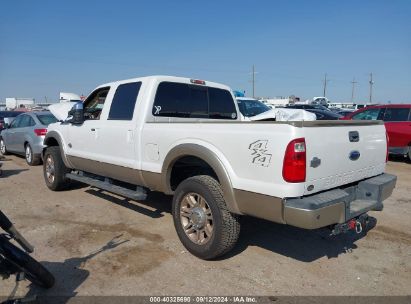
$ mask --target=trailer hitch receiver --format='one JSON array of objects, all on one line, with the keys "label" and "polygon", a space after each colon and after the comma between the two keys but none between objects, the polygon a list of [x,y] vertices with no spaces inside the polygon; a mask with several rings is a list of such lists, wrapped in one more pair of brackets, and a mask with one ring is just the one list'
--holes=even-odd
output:
[{"label": "trailer hitch receiver", "polygon": [[369,218],[367,214],[363,214],[346,222],[341,224],[337,224],[332,228],[331,235],[337,235],[342,233],[346,233],[350,231],[354,231],[358,234],[360,234],[367,227],[369,220]]}]

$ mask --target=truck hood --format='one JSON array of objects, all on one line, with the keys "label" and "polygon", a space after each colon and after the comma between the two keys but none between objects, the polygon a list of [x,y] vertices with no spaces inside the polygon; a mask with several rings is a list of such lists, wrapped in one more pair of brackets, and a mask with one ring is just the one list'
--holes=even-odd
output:
[{"label": "truck hood", "polygon": [[304,110],[298,109],[292,109],[278,108],[276,109],[272,109],[263,113],[250,117],[246,118],[247,120],[252,121],[256,121],[274,119],[277,121],[311,121],[316,120],[316,115],[310,112]]},{"label": "truck hood", "polygon": [[64,121],[67,119],[68,115],[68,113],[77,102],[61,102],[63,103],[58,103],[50,105],[48,108],[53,115],[60,121]]}]

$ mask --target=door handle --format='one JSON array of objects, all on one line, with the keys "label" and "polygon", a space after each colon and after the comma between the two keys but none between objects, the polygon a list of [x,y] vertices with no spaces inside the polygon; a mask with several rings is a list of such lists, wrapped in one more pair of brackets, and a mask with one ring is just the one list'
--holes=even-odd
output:
[{"label": "door handle", "polygon": [[91,128],[91,131],[95,132],[93,131],[97,130],[95,128]]}]

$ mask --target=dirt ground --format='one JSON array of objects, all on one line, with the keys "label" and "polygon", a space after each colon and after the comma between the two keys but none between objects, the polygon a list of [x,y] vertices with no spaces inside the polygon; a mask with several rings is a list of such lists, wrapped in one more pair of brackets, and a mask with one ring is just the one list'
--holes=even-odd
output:
[{"label": "dirt ground", "polygon": [[[3,165],[4,173],[0,180],[0,207],[12,220],[20,231],[36,248],[34,257],[43,263],[56,277],[56,286],[46,291],[37,288],[26,282],[21,283],[16,294],[21,296],[35,294],[67,296],[82,295],[303,295],[410,295],[411,286],[411,164],[400,160],[389,161],[386,172],[398,175],[397,187],[392,196],[386,201],[383,212],[370,212],[376,220],[376,226],[364,236],[359,237],[351,233],[329,238],[324,231],[308,231],[246,217],[242,218],[242,230],[239,243],[232,253],[216,261],[203,261],[189,254],[178,240],[170,213],[171,199],[158,193],[151,194],[146,202],[136,202],[80,185],[69,191],[53,192],[47,189],[43,180],[42,166],[29,167],[23,158],[9,155]],[[15,285],[14,278],[0,282],[0,296],[9,296]]]}]

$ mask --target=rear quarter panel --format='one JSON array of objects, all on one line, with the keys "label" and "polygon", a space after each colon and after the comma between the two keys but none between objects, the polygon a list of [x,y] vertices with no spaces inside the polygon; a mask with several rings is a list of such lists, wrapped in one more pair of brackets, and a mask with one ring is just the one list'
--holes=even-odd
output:
[{"label": "rear quarter panel", "polygon": [[[299,137],[298,133],[301,129],[285,124],[238,122],[234,123],[161,123],[145,123],[141,143],[143,150],[141,166],[142,170],[160,173],[165,158],[170,150],[179,145],[187,143],[200,145],[214,153],[224,165],[230,177],[233,188],[279,197],[300,195],[304,189],[304,184],[290,184],[285,182],[282,177],[282,170],[284,153],[287,145],[291,139]],[[158,151],[158,160],[152,151],[154,146]]]},{"label": "rear quarter panel", "polygon": [[[281,198],[301,196],[340,186],[382,173],[385,168],[386,142],[384,125],[350,126],[337,126],[297,127],[284,123],[254,123],[248,122],[226,123],[161,123],[156,122],[145,124],[143,132],[141,146],[143,150],[141,165],[142,170],[161,173],[162,165],[168,152],[176,146],[187,143],[201,146],[215,154],[220,160],[229,174],[233,188],[272,196]],[[283,180],[282,172],[285,149],[290,141],[301,137],[305,137],[307,148],[307,178],[305,183],[288,183]],[[352,130],[359,130],[361,139],[359,143],[349,142],[348,133]],[[359,161],[349,161],[349,153],[354,150],[358,150],[362,153]],[[313,157],[319,157],[322,161],[321,167],[314,169],[310,167],[310,162]],[[314,190],[307,191],[308,185],[314,185]],[[157,150],[153,154],[153,147]]]}]

